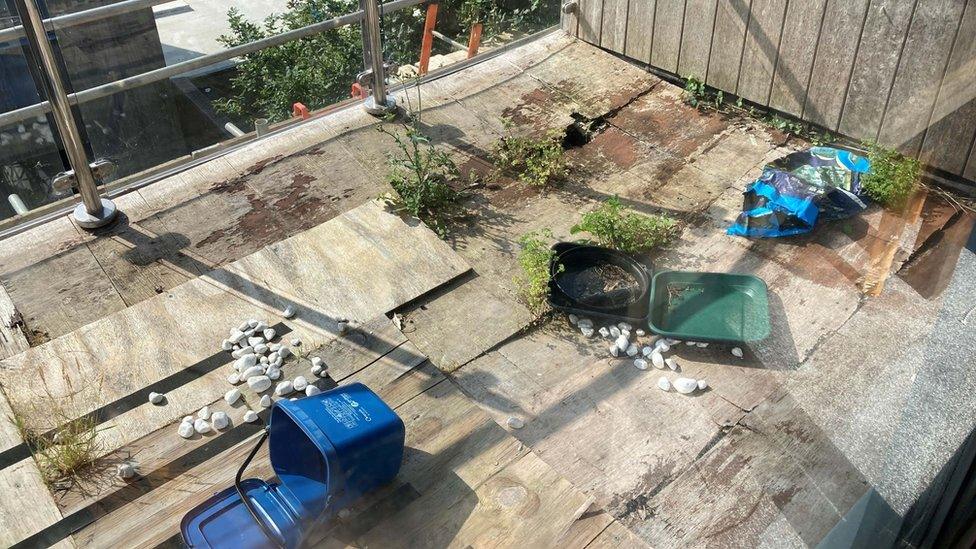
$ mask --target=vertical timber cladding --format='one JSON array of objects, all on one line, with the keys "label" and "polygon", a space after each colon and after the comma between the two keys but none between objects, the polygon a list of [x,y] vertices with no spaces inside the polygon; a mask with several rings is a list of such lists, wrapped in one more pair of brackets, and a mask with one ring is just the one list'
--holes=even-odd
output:
[{"label": "vertical timber cladding", "polygon": [[970,180],[976,179],[976,0],[579,0],[579,10],[563,16],[563,29],[582,40],[682,77],[694,76],[714,87],[814,123],[855,139],[877,140],[915,156],[934,167]]}]

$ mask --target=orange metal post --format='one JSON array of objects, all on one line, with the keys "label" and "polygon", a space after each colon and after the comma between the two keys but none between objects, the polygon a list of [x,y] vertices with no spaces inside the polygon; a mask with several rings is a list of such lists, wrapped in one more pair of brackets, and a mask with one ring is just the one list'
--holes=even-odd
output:
[{"label": "orange metal post", "polygon": [[467,53],[467,58],[471,58],[477,54],[479,49],[483,27],[481,23],[474,23],[471,28]]},{"label": "orange metal post", "polygon": [[300,117],[303,119],[308,119],[310,116],[310,112],[308,108],[304,104],[300,102],[293,103],[292,117]]},{"label": "orange metal post", "polygon": [[428,4],[425,24],[422,39],[422,45],[419,64],[419,75],[424,75],[428,73],[432,46],[433,42],[433,33],[436,21],[438,6],[437,2]]}]

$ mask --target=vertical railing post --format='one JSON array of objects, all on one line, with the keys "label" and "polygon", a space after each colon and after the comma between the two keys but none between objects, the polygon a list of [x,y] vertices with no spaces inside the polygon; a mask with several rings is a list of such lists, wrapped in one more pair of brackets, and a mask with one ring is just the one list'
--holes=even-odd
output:
[{"label": "vertical railing post", "polygon": [[387,96],[384,61],[380,31],[380,17],[378,0],[365,0],[365,19],[368,35],[364,36],[364,40],[368,40],[368,48],[370,64],[372,75],[372,84],[371,95],[364,101],[364,107],[367,112],[374,115],[384,115],[396,109],[396,104],[393,98]]},{"label": "vertical railing post", "polygon": [[21,15],[22,23],[29,44],[41,63],[44,74],[42,79],[45,94],[51,106],[53,116],[65,150],[82,202],[74,209],[74,216],[81,228],[92,229],[106,225],[116,217],[117,209],[113,202],[100,196],[95,177],[87,156],[81,134],[75,121],[56,59],[35,0],[16,0],[17,8]]},{"label": "vertical railing post", "polygon": [[435,1],[428,4],[422,38],[421,51],[418,66],[418,75],[425,76],[428,72],[433,43],[433,34],[436,23],[438,9],[438,5]]}]

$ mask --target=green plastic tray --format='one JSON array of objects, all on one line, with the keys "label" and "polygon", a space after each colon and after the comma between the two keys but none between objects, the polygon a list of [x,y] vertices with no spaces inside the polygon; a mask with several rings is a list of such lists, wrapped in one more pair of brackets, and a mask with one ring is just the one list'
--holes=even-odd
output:
[{"label": "green plastic tray", "polygon": [[770,326],[767,287],[762,279],[750,275],[673,271],[658,272],[653,278],[650,296],[651,301],[648,324],[651,331],[664,336],[683,340],[745,342],[762,340],[769,335]]}]

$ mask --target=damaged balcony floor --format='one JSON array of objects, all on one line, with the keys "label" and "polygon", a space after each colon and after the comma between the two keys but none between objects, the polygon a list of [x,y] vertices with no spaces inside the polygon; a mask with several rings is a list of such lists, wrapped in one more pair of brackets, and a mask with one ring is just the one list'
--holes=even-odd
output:
[{"label": "damaged balcony floor", "polygon": [[[901,216],[873,208],[855,219],[820,226],[808,237],[753,242],[723,234],[741,207],[741,191],[768,161],[808,145],[760,126],[700,112],[681,103],[681,90],[605,52],[555,34],[445,78],[423,85],[423,125],[434,141],[450,149],[465,173],[490,174],[489,150],[506,131],[502,118],[513,120],[518,132],[562,131],[576,120],[595,121],[599,129],[590,139],[568,144],[571,180],[544,194],[502,177],[472,191],[466,203],[469,215],[455,226],[448,243],[473,270],[400,308],[405,338],[502,427],[511,415],[525,419],[525,428],[509,432],[559,477],[592,499],[592,517],[612,516],[578,545],[785,545],[816,545],[854,508],[879,501],[886,528],[897,535],[899,516],[920,517],[929,510],[916,499],[938,493],[957,449],[972,429],[976,381],[970,367],[976,354],[976,260],[969,246],[975,218],[932,195],[919,194]],[[385,157],[393,142],[375,130],[374,121],[356,110],[324,117],[123,197],[118,202],[127,219],[95,235],[81,232],[65,218],[0,243],[0,271],[11,319],[3,329],[5,357],[67,334],[334,217],[385,191]],[[683,374],[709,380],[710,390],[688,397],[656,388],[660,372],[636,370],[629,361],[608,358],[608,341],[584,338],[560,317],[537,327],[515,297],[517,237],[547,227],[564,240],[581,213],[613,195],[640,212],[668,212],[685,222],[679,242],[650,259],[657,268],[754,273],[769,284],[773,335],[736,360],[724,346],[675,350]],[[80,506],[69,497],[62,510]]]}]

